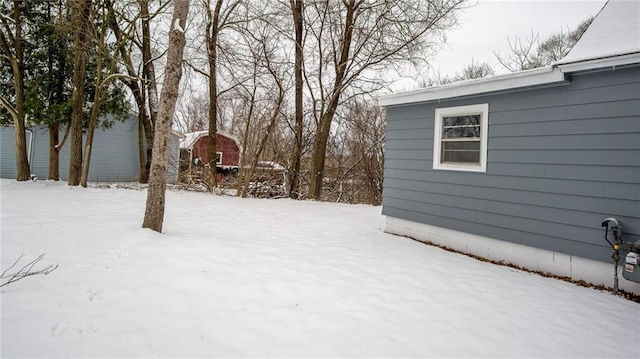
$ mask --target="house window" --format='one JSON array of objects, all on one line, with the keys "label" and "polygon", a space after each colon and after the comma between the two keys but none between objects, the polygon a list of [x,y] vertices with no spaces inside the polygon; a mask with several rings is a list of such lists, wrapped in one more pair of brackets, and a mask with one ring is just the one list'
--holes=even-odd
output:
[{"label": "house window", "polygon": [[436,109],[435,114],[434,141],[433,169],[441,169],[465,171],[486,172],[487,137],[488,127],[488,104],[473,105],[442,108]]},{"label": "house window", "polygon": [[216,164],[218,165],[222,164],[222,152],[216,152]]}]

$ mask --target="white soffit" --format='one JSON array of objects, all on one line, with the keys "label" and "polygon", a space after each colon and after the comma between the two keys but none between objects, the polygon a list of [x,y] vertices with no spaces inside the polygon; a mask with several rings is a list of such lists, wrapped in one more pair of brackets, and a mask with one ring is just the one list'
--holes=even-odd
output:
[{"label": "white soffit", "polygon": [[560,69],[549,67],[542,68],[525,71],[504,75],[453,83],[441,86],[433,87],[398,93],[383,95],[378,98],[378,102],[380,106],[389,106],[393,105],[437,100],[507,90],[566,82],[564,74]]}]

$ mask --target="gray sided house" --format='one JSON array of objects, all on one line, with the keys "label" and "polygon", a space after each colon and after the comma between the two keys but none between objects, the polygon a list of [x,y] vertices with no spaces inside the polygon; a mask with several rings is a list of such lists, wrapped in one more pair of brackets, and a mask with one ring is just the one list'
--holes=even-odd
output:
[{"label": "gray sided house", "polygon": [[[603,218],[614,217],[623,222],[623,239],[631,243],[640,239],[640,2],[608,1],[582,38],[564,59],[547,68],[382,96],[378,102],[387,109],[387,122],[383,213],[387,218],[386,231],[439,244],[484,257],[597,284],[613,285],[612,249],[604,239]],[[640,284],[621,278],[620,288],[640,293]]]},{"label": "gray sided house", "polygon": [[[139,182],[139,173],[138,125],[136,117],[132,117],[124,122],[114,121],[112,127],[108,129],[97,128],[94,134],[92,154],[88,181],[93,182]],[[47,127],[35,126],[28,126],[27,131],[27,150],[30,161],[31,173],[43,180],[48,178],[49,150],[49,135]],[[16,179],[15,143],[15,136],[14,127],[0,127],[0,178]],[[182,135],[174,131],[171,138],[171,152],[167,175],[167,183],[177,183],[178,176],[179,142]],[[70,151],[70,139],[68,139],[60,152],[59,171],[62,180],[67,180]],[[86,133],[83,137],[83,145],[86,141]],[[62,139],[62,131],[59,138]]]}]

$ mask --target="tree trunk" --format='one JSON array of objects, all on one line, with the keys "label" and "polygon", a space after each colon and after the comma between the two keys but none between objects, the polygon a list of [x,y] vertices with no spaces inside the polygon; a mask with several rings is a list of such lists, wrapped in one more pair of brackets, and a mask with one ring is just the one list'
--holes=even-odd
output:
[{"label": "tree trunk", "polygon": [[16,57],[16,61],[17,73],[14,69],[15,79],[14,79],[16,99],[16,111],[18,115],[18,120],[15,124],[16,142],[16,154],[17,176],[17,181],[25,181],[30,179],[30,167],[26,142],[26,132],[24,102],[24,78],[25,68],[23,59],[24,55],[22,47],[22,19],[20,11],[19,0],[14,0],[14,20],[16,23],[16,35],[15,39]]},{"label": "tree trunk", "polygon": [[151,166],[151,171],[144,220],[142,226],[161,233],[164,217],[166,182],[166,175],[170,151],[170,141],[172,121],[178,96],[179,85],[182,74],[182,64],[183,52],[186,41],[184,32],[189,5],[189,0],[175,0],[173,17],[169,34],[169,46],[167,56],[165,79],[161,94],[157,121],[155,127],[155,136]]},{"label": "tree trunk", "polygon": [[[55,79],[55,90],[50,92],[48,100],[50,105],[54,103],[61,104],[67,102],[64,93],[65,83],[67,79],[64,75],[66,66],[66,59],[62,51],[55,51],[57,46],[63,47],[60,40],[54,40],[54,36],[49,36],[47,53],[48,57],[48,71],[51,77]],[[59,157],[60,147],[58,146],[60,125],[63,120],[62,118],[51,119],[48,124],[49,138],[48,180],[60,181],[59,166]],[[52,10],[52,2],[47,2],[47,23],[53,23]],[[58,60],[58,68],[54,67],[54,60]],[[60,2],[57,6],[61,6]]]},{"label": "tree trunk", "polygon": [[[4,32],[0,32],[0,44],[4,54],[2,57],[9,60],[11,64],[13,77],[15,101],[15,106],[10,104],[7,99],[0,97],[0,103],[11,115],[14,123],[15,137],[15,146],[17,177],[17,181],[25,181],[30,179],[30,172],[29,161],[26,143],[25,108],[24,107],[24,76],[25,70],[23,58],[22,37],[22,15],[20,5],[21,1],[13,0],[13,21],[15,28],[15,33],[12,38],[10,33],[6,38]],[[8,30],[8,21],[4,18],[2,22]]]},{"label": "tree trunk", "polygon": [[92,5],[92,0],[74,0],[74,11],[77,20],[74,38],[74,69],[72,81],[73,88],[72,97],[71,136],[69,171],[68,185],[73,186],[79,185],[81,179],[82,163],[82,139],[83,117],[83,103],[85,71],[87,60],[87,50],[90,40],[88,32]]},{"label": "tree trunk", "polygon": [[[104,78],[103,69],[103,65],[107,48],[105,41],[107,34],[106,24],[102,24],[100,28],[98,50],[96,62],[96,73],[94,98],[90,114],[82,169],[81,180],[81,186],[87,187],[88,178],[90,166],[93,140],[98,121],[99,111],[105,96],[105,93],[109,85],[110,77]],[[115,60],[116,56],[106,55],[111,58],[108,69],[108,75],[113,74],[116,70],[117,64]],[[107,8],[108,14],[105,16],[113,16],[113,8]]]},{"label": "tree trunk", "polygon": [[60,180],[59,169],[59,148],[57,147],[59,139],[59,122],[55,122],[48,126],[49,136],[49,160],[48,179],[56,181]]},{"label": "tree trunk", "polygon": [[[81,186],[86,188],[87,184],[90,164],[93,139],[97,123],[98,113],[102,98],[103,62],[103,56],[99,50],[96,67],[96,87],[94,95],[94,102],[91,109],[87,133],[82,169],[81,178],[80,182]],[[104,31],[101,35],[101,42],[104,42]]]},{"label": "tree trunk", "polygon": [[294,130],[295,142],[292,150],[289,174],[288,194],[290,198],[296,199],[299,195],[299,175],[303,141],[303,72],[302,74],[303,65],[303,0],[290,0],[290,6],[292,11],[295,31],[295,60],[294,67],[295,89],[295,123]]},{"label": "tree trunk", "polygon": [[316,139],[314,143],[311,167],[311,178],[309,192],[309,197],[313,199],[319,200],[321,196],[324,176],[324,171],[326,156],[326,150],[332,119],[335,112],[327,111],[321,117],[316,135]]},{"label": "tree trunk", "polygon": [[245,169],[245,165],[247,161],[247,150],[249,146],[249,132],[255,106],[255,98],[257,90],[257,86],[255,84],[256,78],[255,80],[256,72],[254,67],[254,73],[253,78],[254,84],[253,89],[250,95],[249,100],[250,101],[249,108],[246,120],[242,143],[242,152],[240,157],[239,170],[237,184],[237,195],[243,196],[241,195],[246,192],[247,188],[250,184],[251,179],[247,177],[247,172]]},{"label": "tree trunk", "polygon": [[133,81],[129,81],[129,86],[134,94],[134,98],[138,107],[139,135],[140,170],[140,183],[147,183],[149,176],[151,158],[150,151],[153,147],[154,135],[154,127],[150,120],[150,116],[147,111],[145,103],[146,102],[143,90],[139,87],[137,82]]},{"label": "tree trunk", "polygon": [[[87,133],[82,169],[81,178],[81,186],[86,188],[87,186],[88,177],[90,164],[92,146],[95,129],[97,125],[98,110],[100,105],[101,92],[97,87],[96,90],[93,107],[92,106],[90,117]],[[102,81],[100,73],[98,73],[97,84],[100,88],[100,82]],[[102,70],[99,65],[98,70],[100,71]]]},{"label": "tree trunk", "polygon": [[26,128],[24,118],[24,110],[17,109],[22,112],[22,120],[14,121],[15,131],[15,142],[17,173],[17,181],[25,181],[30,179],[30,172],[29,161],[26,143]]},{"label": "tree trunk", "polygon": [[150,117],[151,125],[154,126],[157,117],[158,107],[158,99],[157,86],[155,74],[155,69],[151,49],[150,23],[149,6],[149,0],[139,0],[141,12],[142,26],[142,32],[143,36],[142,41],[143,47],[142,51],[143,57],[143,74],[145,81],[145,86],[147,90],[150,113]]},{"label": "tree trunk", "polygon": [[322,193],[327,142],[330,134],[331,123],[336,111],[342,91],[344,90],[343,83],[347,69],[346,68],[349,56],[355,22],[355,15],[358,5],[352,0],[348,2],[344,2],[347,7],[347,11],[345,19],[343,39],[341,39],[340,56],[339,62],[335,64],[336,77],[326,110],[321,116],[314,144],[312,161],[309,197],[313,199],[319,200]]},{"label": "tree trunk", "polygon": [[151,167],[147,168],[147,160],[145,154],[146,143],[145,140],[143,121],[144,121],[144,114],[139,112],[138,117],[138,141],[139,163],[139,171],[140,175],[139,180],[140,183],[148,183],[148,171]]},{"label": "tree trunk", "polygon": [[[249,184],[255,173],[255,170],[259,161],[261,155],[272,132],[275,125],[281,109],[282,103],[284,99],[284,90],[280,84],[279,89],[280,91],[278,100],[275,108],[272,114],[269,122],[262,138],[261,139],[256,152],[252,161],[248,174],[244,174],[248,181]],[[243,187],[241,195],[244,199],[247,195],[249,185]]]},{"label": "tree trunk", "polygon": [[[139,77],[133,64],[131,53],[126,46],[121,46],[119,50],[128,75],[132,78],[124,82],[130,88],[135,100],[138,110],[139,132],[139,161],[140,175],[139,179],[140,183],[147,183],[148,179],[150,166],[151,157],[145,155],[146,150],[153,147],[153,126],[146,107],[146,96],[142,87],[136,79]],[[109,25],[113,31],[118,43],[124,42],[124,35],[119,26],[115,17],[112,17]],[[107,0],[104,2],[110,10],[114,10],[111,1]]]},{"label": "tree trunk", "polygon": [[212,181],[211,185],[212,190],[216,184],[216,171],[217,145],[216,141],[217,133],[217,47],[219,28],[219,18],[223,0],[217,0],[213,14],[207,9],[210,16],[207,26],[207,49],[209,60],[209,95],[210,99],[208,113],[209,124],[208,129],[208,144],[209,174]]}]

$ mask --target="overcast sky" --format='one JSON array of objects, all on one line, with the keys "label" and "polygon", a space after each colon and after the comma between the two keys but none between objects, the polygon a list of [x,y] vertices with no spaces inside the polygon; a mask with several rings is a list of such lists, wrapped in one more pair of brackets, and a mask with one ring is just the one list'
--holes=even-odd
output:
[{"label": "overcast sky", "polygon": [[447,33],[448,43],[435,57],[431,62],[435,69],[439,69],[442,75],[452,75],[459,71],[467,64],[473,62],[489,62],[497,73],[502,73],[506,71],[498,63],[493,51],[507,52],[509,48],[508,39],[517,36],[523,39],[531,37],[531,33],[538,34],[541,40],[555,33],[574,29],[584,20],[597,14],[607,0],[562,0],[558,1],[540,0],[479,0],[475,6],[464,10],[459,13],[459,24],[457,28]]}]

